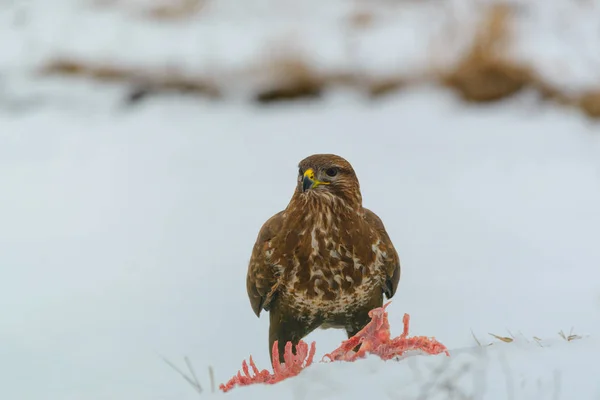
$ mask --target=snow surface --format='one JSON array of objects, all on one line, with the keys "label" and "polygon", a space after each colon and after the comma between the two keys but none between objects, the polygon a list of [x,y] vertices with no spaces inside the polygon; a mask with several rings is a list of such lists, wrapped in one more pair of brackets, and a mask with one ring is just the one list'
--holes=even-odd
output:
[{"label": "snow surface", "polygon": [[[348,158],[358,172],[365,205],[381,216],[400,255],[403,269],[399,290],[388,310],[393,334],[401,333],[403,313],[411,314],[411,335],[434,336],[449,348],[452,356],[412,356],[396,363],[370,358],[353,363],[314,364],[299,376],[276,385],[235,388],[225,396],[238,399],[362,399],[366,397],[414,399],[599,399],[596,353],[600,350],[600,208],[600,127],[575,111],[539,104],[528,94],[487,107],[463,105],[448,92],[429,88],[406,91],[377,102],[368,102],[351,92],[333,91],[322,101],[265,107],[164,96],[151,98],[136,107],[123,107],[124,87],[77,80],[43,79],[29,74],[58,55],[151,68],[176,65],[187,71],[205,73],[239,94],[254,84],[244,73],[289,51],[307,57],[315,68],[331,73],[345,68],[380,77],[390,74],[419,74],[431,66],[431,56],[453,59],[464,49],[481,9],[469,1],[398,2],[246,0],[215,0],[190,21],[157,22],[138,15],[151,1],[93,9],[90,2],[71,0],[0,1],[0,272],[0,399],[38,400],[197,399],[198,395],[161,357],[183,368],[185,355],[191,360],[205,390],[201,397],[211,397],[207,368],[213,366],[217,385],[228,380],[251,354],[260,368],[269,368],[267,342],[268,314],[256,319],[246,298],[245,275],[252,246],[262,222],[286,206],[294,188],[298,161],[312,153],[333,152]],[[519,38],[513,56],[535,64],[545,77],[566,90],[580,91],[597,85],[599,1],[523,1],[514,27]],[[345,339],[344,332],[320,329],[305,339],[317,342],[317,360]],[[372,10],[378,22],[368,29],[351,31],[346,21],[354,12]],[[583,337],[567,343],[557,331],[569,332]],[[501,343],[488,334],[517,337],[513,343]]]},{"label": "snow surface", "polygon": [[[225,395],[238,399],[452,398],[443,382],[476,399],[591,399],[600,397],[596,369],[600,340],[600,247],[596,244],[600,229],[600,129],[574,112],[535,104],[526,96],[490,107],[465,107],[446,92],[425,88],[370,104],[345,93],[332,93],[322,102],[281,105],[264,108],[162,97],[126,111],[96,103],[96,107],[45,106],[26,112],[0,111],[0,186],[3,190],[0,211],[0,303],[3,309],[0,325],[0,399],[195,399],[195,391],[161,359],[161,355],[182,368],[188,355],[209,397],[208,365],[214,367],[216,384],[227,381],[251,354],[260,368],[268,368],[266,313],[258,320],[250,309],[245,289],[245,274],[250,251],[262,222],[286,205],[294,188],[297,161],[312,153],[335,152],[351,160],[359,176],[365,204],[381,216],[401,258],[403,269],[399,290],[388,310],[393,335],[401,334],[403,312],[411,314],[411,334],[433,336],[450,348],[451,356],[416,356],[394,363],[371,358],[353,363],[317,364],[279,385],[236,388]],[[305,339],[317,342],[317,360],[346,338],[341,331],[319,330]],[[571,330],[584,338],[566,343],[556,332]],[[487,334],[509,336],[509,330],[518,339],[503,344]],[[111,97],[90,91],[89,99]],[[478,348],[473,333],[484,346]]]}]

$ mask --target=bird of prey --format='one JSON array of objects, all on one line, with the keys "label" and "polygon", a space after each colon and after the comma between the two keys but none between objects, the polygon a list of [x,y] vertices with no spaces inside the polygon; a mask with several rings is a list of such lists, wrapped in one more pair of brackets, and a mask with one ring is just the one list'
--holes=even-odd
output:
[{"label": "bird of prey", "polygon": [[389,300],[395,295],[401,272],[399,257],[381,220],[375,213],[363,207],[359,181],[350,163],[340,156],[329,154],[314,154],[300,161],[295,191],[287,207],[267,220],[260,230],[252,252],[247,271],[247,291],[252,309],[258,317],[263,309],[269,312],[270,319],[269,336],[269,353],[272,359],[273,344],[277,339],[281,364],[286,343],[291,340],[293,352],[297,343],[317,328],[344,329],[350,339],[370,321],[369,310],[382,306],[384,294]]}]

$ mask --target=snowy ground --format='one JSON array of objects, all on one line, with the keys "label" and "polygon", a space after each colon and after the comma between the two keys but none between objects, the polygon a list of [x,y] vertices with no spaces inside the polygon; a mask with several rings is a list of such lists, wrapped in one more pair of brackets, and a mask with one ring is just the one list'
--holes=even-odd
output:
[{"label": "snowy ground", "polygon": [[[452,356],[417,356],[395,363],[369,359],[350,364],[314,365],[295,378],[274,386],[238,387],[226,395],[232,398],[358,399],[374,398],[577,399],[597,399],[600,393],[596,370],[600,341],[600,246],[596,245],[600,232],[600,127],[567,110],[536,105],[525,96],[490,107],[465,107],[445,92],[425,88],[371,104],[344,93],[333,93],[323,102],[257,108],[233,103],[200,103],[179,98],[155,98],[130,111],[109,107],[110,93],[88,93],[86,102],[46,105],[20,113],[4,108],[0,112],[0,265],[3,273],[0,282],[0,399],[111,399],[196,399],[198,395],[160,357],[184,367],[183,356],[189,356],[208,394],[208,365],[213,366],[217,385],[231,378],[251,353],[260,368],[268,368],[267,335],[268,317],[255,318],[244,291],[247,262],[260,224],[287,204],[294,188],[297,161],[311,153],[334,152],[352,161],[360,179],[365,205],[381,216],[400,254],[404,270],[397,295],[388,310],[393,333],[400,334],[403,312],[411,314],[411,334],[433,336],[449,347]],[[345,337],[341,331],[316,331],[306,339],[317,341],[317,360]],[[571,330],[585,338],[566,343],[556,332]],[[487,333],[509,336],[508,329],[518,338],[514,343],[500,343]],[[450,380],[456,392],[432,383],[444,366],[438,385]],[[474,341],[471,330],[483,344],[496,343],[482,350]],[[541,347],[532,337],[543,338]]]},{"label": "snowy ground", "polygon": [[[116,0],[94,9],[90,0],[0,0],[0,272],[0,399],[30,400],[197,399],[195,391],[161,359],[162,355],[183,369],[185,355],[190,358],[206,391],[200,397],[210,397],[207,367],[214,367],[216,384],[226,382],[251,354],[260,368],[268,368],[267,313],[257,320],[246,297],[245,277],[250,251],[262,222],[286,206],[294,187],[298,161],[312,153],[330,152],[345,156],[357,170],[366,206],[382,217],[401,258],[403,270],[399,290],[388,310],[393,333],[400,334],[404,312],[411,314],[411,334],[434,336],[449,348],[452,356],[416,356],[388,363],[372,358],[349,364],[314,364],[297,377],[273,386],[234,388],[228,398],[361,399],[600,399],[596,354],[600,351],[600,210],[600,126],[581,117],[578,112],[539,104],[529,94],[489,107],[466,107],[446,92],[428,88],[406,91],[382,101],[367,102],[354,92],[333,92],[323,101],[259,108],[235,100],[278,76],[265,66],[287,57],[297,57],[321,74],[355,73],[378,79],[425,75],[441,62],[456,61],[467,47],[482,10],[470,0],[399,2],[246,0],[210,0],[189,20],[155,21],[145,14],[156,0]],[[598,29],[600,1],[520,1],[510,55],[534,68],[549,83],[566,91],[580,92],[599,88]],[[170,65],[212,81],[233,95],[221,103],[162,96],[133,107],[122,107],[127,87],[30,75],[56,56],[154,70]],[[346,339],[342,331],[316,331],[305,340],[317,342],[317,359]],[[374,24],[360,29],[348,22],[363,14],[372,15]],[[583,338],[566,343],[558,334],[572,329]],[[488,334],[517,337],[512,343],[502,343]]]}]

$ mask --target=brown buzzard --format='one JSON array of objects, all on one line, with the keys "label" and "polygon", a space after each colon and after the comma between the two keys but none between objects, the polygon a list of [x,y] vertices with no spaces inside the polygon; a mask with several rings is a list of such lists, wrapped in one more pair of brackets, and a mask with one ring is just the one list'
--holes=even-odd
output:
[{"label": "brown buzzard", "polygon": [[400,277],[400,265],[399,258],[380,218],[371,211],[363,207],[358,179],[350,163],[341,157],[330,154],[315,154],[300,161],[296,189],[286,209],[274,215],[262,225],[252,252],[247,274],[247,291],[252,308],[258,317],[262,309],[270,312],[269,351],[272,357],[273,342],[277,340],[282,364],[285,344],[290,340],[294,345],[318,327],[346,329],[348,337],[352,337],[370,321],[368,313],[371,309],[382,306],[384,294],[388,299],[395,294]]}]

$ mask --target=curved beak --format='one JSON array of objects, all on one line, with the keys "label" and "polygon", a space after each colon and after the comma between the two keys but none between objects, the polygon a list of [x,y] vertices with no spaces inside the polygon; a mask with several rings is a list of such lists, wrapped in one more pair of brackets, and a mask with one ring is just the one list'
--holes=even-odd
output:
[{"label": "curved beak", "polygon": [[305,171],[303,179],[303,184],[302,188],[303,192],[306,192],[307,190],[315,188],[320,185],[326,185],[330,183],[328,182],[323,182],[316,179],[315,176],[314,169],[310,168]]},{"label": "curved beak", "polygon": [[313,187],[313,186],[315,182],[305,174],[304,175],[303,182],[302,191],[305,192]]}]

